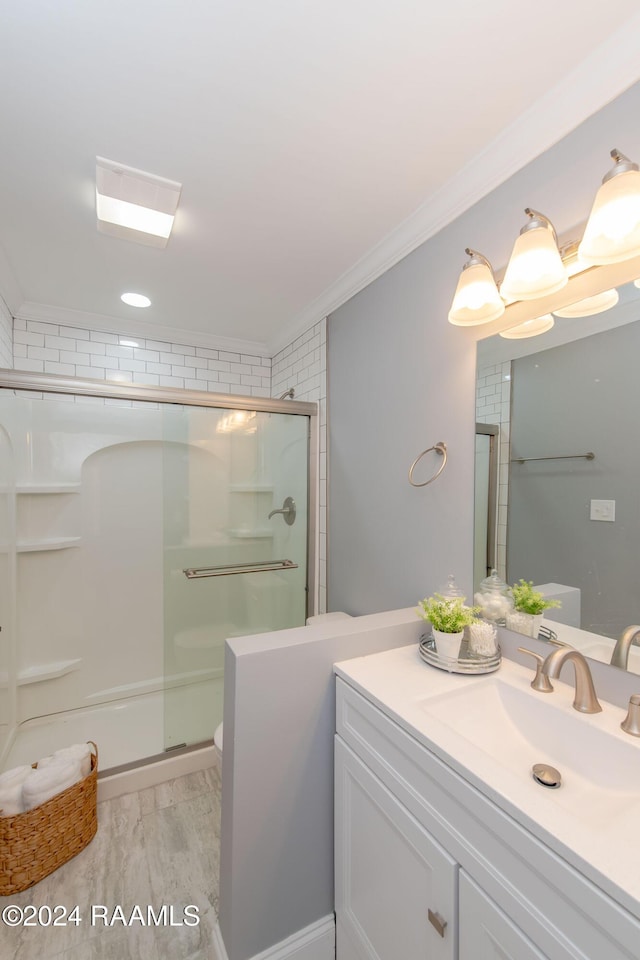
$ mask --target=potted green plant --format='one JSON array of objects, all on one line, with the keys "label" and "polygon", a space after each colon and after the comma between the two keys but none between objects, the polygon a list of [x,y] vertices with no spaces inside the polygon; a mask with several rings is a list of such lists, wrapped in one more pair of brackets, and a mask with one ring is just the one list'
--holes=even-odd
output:
[{"label": "potted green plant", "polygon": [[417,610],[419,616],[431,623],[437,652],[448,659],[457,659],[465,628],[476,621],[481,608],[468,606],[464,604],[465,597],[447,597],[435,592],[434,595],[421,601]]},{"label": "potted green plant", "polygon": [[544,612],[548,609],[561,606],[560,600],[547,600],[541,592],[534,589],[533,582],[520,579],[512,588],[512,593],[514,609],[507,614],[506,624],[508,628],[524,635],[537,638]]}]

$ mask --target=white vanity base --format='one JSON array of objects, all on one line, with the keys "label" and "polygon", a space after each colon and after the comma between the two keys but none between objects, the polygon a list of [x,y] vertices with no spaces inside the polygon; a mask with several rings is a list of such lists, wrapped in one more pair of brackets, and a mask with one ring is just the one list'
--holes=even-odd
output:
[{"label": "white vanity base", "polygon": [[[422,664],[411,647],[338,664],[336,759],[336,880],[337,960],[513,960],[638,960],[640,939],[640,903],[631,887],[617,888],[591,864],[583,861],[528,815],[520,816],[514,794],[505,797],[476,771],[466,773],[459,756],[448,757],[420,700],[434,685],[441,689],[484,681],[443,676]],[[624,858],[632,857],[639,841],[631,835],[625,850],[616,845],[624,875]],[[414,703],[415,727],[401,718],[404,706]],[[465,715],[462,703],[459,733],[450,742],[464,735]],[[465,756],[477,759],[478,749],[471,749]],[[505,665],[518,678],[519,666]]]}]

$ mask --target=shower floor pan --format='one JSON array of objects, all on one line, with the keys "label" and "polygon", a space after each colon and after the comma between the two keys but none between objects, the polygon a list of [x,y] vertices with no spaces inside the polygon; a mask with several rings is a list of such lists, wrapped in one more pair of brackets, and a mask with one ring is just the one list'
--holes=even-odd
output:
[{"label": "shower floor pan", "polygon": [[5,769],[35,761],[59,748],[78,742],[93,740],[99,747],[99,768],[101,772],[143,760],[165,753],[165,713],[169,708],[171,718],[177,718],[168,740],[172,746],[182,743],[198,743],[213,738],[214,731],[221,718],[221,711],[209,722],[203,723],[203,718],[208,715],[220,684],[210,681],[179,688],[183,698],[181,703],[174,702],[175,691],[167,691],[169,698],[161,691],[38,718],[22,723],[4,765]]}]

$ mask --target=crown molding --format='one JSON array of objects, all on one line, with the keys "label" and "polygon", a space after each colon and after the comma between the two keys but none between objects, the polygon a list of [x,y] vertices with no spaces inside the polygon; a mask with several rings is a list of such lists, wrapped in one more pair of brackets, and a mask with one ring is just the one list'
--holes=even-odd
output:
[{"label": "crown molding", "polygon": [[15,316],[19,306],[23,300],[23,296],[15,274],[8,261],[3,247],[0,244],[0,305],[4,303],[11,317]]},{"label": "crown molding", "polygon": [[3,298],[0,292],[0,318],[1,318],[8,323],[10,328],[13,321],[13,316],[10,310],[8,305]]},{"label": "crown molding", "polygon": [[183,329],[129,318],[125,319],[49,305],[25,300],[14,315],[21,320],[55,323],[69,327],[112,333],[122,336],[156,340],[264,357],[270,357],[267,344],[261,341],[252,341],[225,337],[200,331]]},{"label": "crown molding", "polygon": [[442,186],[299,314],[268,345],[273,355],[318,321],[337,309],[419,246],[436,234],[468,209],[630,87],[640,78],[640,15],[636,15],[584,60],[557,85],[537,101],[488,145],[485,149]]}]

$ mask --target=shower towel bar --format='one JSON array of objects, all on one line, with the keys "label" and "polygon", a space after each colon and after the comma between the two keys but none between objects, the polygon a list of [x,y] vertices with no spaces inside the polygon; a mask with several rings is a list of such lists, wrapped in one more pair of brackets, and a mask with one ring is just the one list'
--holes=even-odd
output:
[{"label": "shower towel bar", "polygon": [[187,568],[182,571],[188,579],[241,574],[284,570],[297,569],[298,565],[289,559],[264,561],[197,568]]},{"label": "shower towel bar", "polygon": [[[434,445],[421,452],[412,464],[409,470],[409,481],[412,486],[417,487],[422,487],[427,485],[434,481],[442,472],[447,462],[447,448],[445,442],[439,442]],[[421,483],[416,483],[413,478],[413,472],[418,463],[425,455],[433,450],[444,458],[439,468],[431,478]]]},{"label": "shower towel bar", "polygon": [[513,458],[510,462],[515,463],[522,463],[532,461],[561,460],[559,459],[584,459],[591,460],[595,459],[595,455],[592,451],[585,454],[573,455],[562,455],[546,457]]}]

